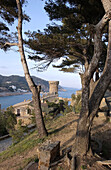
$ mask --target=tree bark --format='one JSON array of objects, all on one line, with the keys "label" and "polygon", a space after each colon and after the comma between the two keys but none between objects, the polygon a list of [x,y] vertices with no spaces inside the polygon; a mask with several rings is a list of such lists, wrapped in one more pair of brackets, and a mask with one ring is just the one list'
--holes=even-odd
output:
[{"label": "tree bark", "polygon": [[[102,20],[97,24],[95,38],[94,44],[95,42],[94,49],[94,55],[88,69],[85,72],[82,79],[82,106],[80,114],[79,122],[78,123],[76,135],[72,151],[72,159],[71,170],[80,170],[81,168],[81,160],[83,156],[86,156],[90,149],[90,143],[91,135],[90,137],[92,122],[93,124],[93,120],[96,115],[97,114],[100,103],[103,97],[105,92],[111,81],[111,19],[109,22],[109,37],[107,53],[107,57],[106,62],[102,76],[101,76],[96,85],[93,91],[91,96],[89,95],[90,87],[90,82],[93,74],[97,67],[99,59],[101,55],[101,43],[100,36],[102,32],[102,25],[106,24],[106,20]],[[107,22],[109,19],[109,13],[108,15]]]},{"label": "tree bark", "polygon": [[95,81],[97,82],[99,79],[99,69],[97,67],[95,75]]},{"label": "tree bark", "polygon": [[28,84],[33,96],[34,108],[36,120],[36,123],[37,127],[39,136],[42,137],[47,135],[47,131],[45,127],[45,125],[43,119],[41,105],[40,98],[40,94],[38,89],[31,77],[29,71],[27,63],[25,56],[23,44],[22,31],[22,9],[20,0],[16,0],[17,5],[18,9],[18,42],[19,52],[21,56],[21,61],[23,68],[25,76],[25,78]]},{"label": "tree bark", "polygon": [[111,0],[101,0],[102,3],[104,8],[105,12],[109,12],[107,11],[111,10]]}]

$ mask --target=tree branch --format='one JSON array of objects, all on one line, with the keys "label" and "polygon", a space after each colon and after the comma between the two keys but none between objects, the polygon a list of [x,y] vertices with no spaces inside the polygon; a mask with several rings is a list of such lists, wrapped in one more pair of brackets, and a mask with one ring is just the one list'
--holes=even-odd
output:
[{"label": "tree branch", "polygon": [[100,58],[102,53],[102,46],[101,42],[102,36],[102,31],[105,26],[107,23],[109,19],[109,15],[111,14],[107,13],[106,13],[100,21],[95,27],[95,32],[96,30],[94,37],[94,43],[95,41],[94,46],[94,54],[88,69],[87,74],[89,78],[89,80],[92,76],[92,75],[96,69]]},{"label": "tree branch", "polygon": [[3,48],[7,46],[18,46],[18,43],[13,43],[7,42],[1,47]]},{"label": "tree branch", "polygon": [[109,10],[109,12],[108,10],[100,21],[96,26],[96,27],[94,28],[99,29],[102,31],[105,26],[107,23],[111,18],[111,10]]},{"label": "tree branch", "polygon": [[89,115],[91,112],[90,118],[93,118],[95,115],[95,109],[97,112],[98,108],[98,107],[103,97],[105,92],[106,92],[107,88],[109,85],[111,81],[111,21],[109,21],[109,36],[108,45],[107,56],[106,63],[104,68],[103,73],[98,82],[95,88],[89,101],[89,106],[90,110]]},{"label": "tree branch", "polygon": [[101,0],[102,3],[104,8],[105,12],[108,12],[110,10],[111,6],[111,0]]}]

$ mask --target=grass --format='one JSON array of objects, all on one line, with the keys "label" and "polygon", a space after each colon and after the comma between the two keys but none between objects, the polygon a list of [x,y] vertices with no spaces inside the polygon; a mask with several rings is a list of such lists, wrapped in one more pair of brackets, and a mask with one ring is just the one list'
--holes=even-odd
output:
[{"label": "grass", "polygon": [[88,168],[84,165],[82,165],[81,168],[82,169],[84,170]]},{"label": "grass", "polygon": [[20,154],[26,151],[31,149],[32,148],[33,148],[38,144],[43,142],[44,140],[45,139],[40,139],[37,135],[37,131],[35,131],[29,136],[28,136],[23,140],[17,144],[13,146],[13,145],[7,150],[1,153],[0,154],[0,162],[4,161],[2,160],[6,160],[6,159],[18,154]]},{"label": "grass", "polygon": [[[43,138],[41,140],[37,134],[37,130],[31,133],[31,134],[27,136],[20,142],[15,145],[13,145],[7,149],[8,150],[2,152],[1,154],[0,152],[0,162],[2,162],[7,159],[16,155],[20,154],[33,148],[39,144],[44,142],[46,139],[51,137],[51,135],[47,136],[49,137]],[[50,127],[52,132],[56,127],[54,126],[52,129],[51,127],[51,123],[50,125],[49,120],[47,124],[48,130]],[[55,122],[59,122],[58,121],[59,118],[55,120]],[[54,124],[54,119],[53,122]]]},{"label": "grass", "polygon": [[[72,115],[70,118],[70,115],[64,115],[66,116],[59,117],[55,119],[46,121],[46,127],[49,133],[49,136],[42,139],[41,140],[37,134],[37,130],[33,132],[27,136],[20,142],[14,145],[13,145],[6,150],[1,153],[0,154],[0,163],[4,161],[8,161],[6,160],[9,159],[11,160],[11,157],[18,157],[22,155],[26,155],[32,150],[38,146],[38,144],[40,144],[44,142],[45,140],[49,139],[49,140],[53,138],[53,136],[61,135],[65,133],[65,134],[69,132],[71,130],[68,127],[69,123],[67,126],[64,126],[68,120],[71,121],[72,119]],[[25,167],[26,167],[28,163],[32,161],[37,162],[38,160],[36,150],[35,153],[33,153],[25,158],[25,156],[19,163],[15,165],[16,164],[12,165],[15,166],[19,168],[19,170],[21,170]]]},{"label": "grass", "polygon": [[[46,121],[46,127],[49,133],[49,136],[42,139],[41,140],[37,134],[37,131],[32,132],[32,133],[27,136],[19,143],[15,145],[13,145],[7,150],[1,153],[0,154],[0,159],[2,170],[7,164],[7,166],[10,170],[10,166],[15,169],[15,168],[18,170],[23,170],[27,165],[28,164],[33,161],[34,162],[38,162],[37,148],[39,144],[40,144],[46,141],[47,139],[55,141],[56,140],[60,140],[61,142],[61,150],[65,149],[73,144],[74,136],[74,135],[76,131],[77,121],[79,117],[78,115],[73,116],[75,115],[73,113],[67,114],[64,116],[63,116],[49,120]],[[58,165],[58,169],[56,170],[62,170],[67,168],[67,164],[63,163],[62,165],[60,164]],[[106,142],[106,146],[104,143],[103,148],[103,152],[104,156],[106,154],[106,150],[110,147],[106,148],[107,144],[107,140]],[[81,169],[87,169],[87,165],[86,164],[81,166]],[[98,122],[97,124],[100,129],[101,127],[100,128]],[[100,130],[96,131],[99,132],[99,131]],[[93,134],[95,132],[94,130]],[[13,161],[14,159],[15,161],[15,162]],[[101,121],[103,121],[102,119]],[[10,157],[10,161],[9,159]]]},{"label": "grass", "polygon": [[39,159],[38,159],[37,155],[34,155],[34,156],[27,158],[23,161],[23,168],[27,166],[30,162],[33,162],[38,163]]}]

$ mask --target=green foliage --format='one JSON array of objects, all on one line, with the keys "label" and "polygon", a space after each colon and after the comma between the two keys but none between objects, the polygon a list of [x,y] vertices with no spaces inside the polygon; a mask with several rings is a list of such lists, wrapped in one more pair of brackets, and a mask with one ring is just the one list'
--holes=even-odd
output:
[{"label": "green foliage", "polygon": [[0,11],[1,15],[2,13],[1,17],[6,21],[9,23],[13,23],[14,21],[14,17],[17,18],[17,9],[16,0],[10,0],[12,1],[8,0],[1,0],[0,3],[0,8],[1,6]]},{"label": "green foliage", "polygon": [[14,145],[15,144],[19,142],[24,139],[24,138],[28,132],[28,127],[26,126],[22,126],[23,122],[22,124],[22,120],[19,120],[16,128],[13,132],[12,128],[9,132],[9,133],[12,137]]},{"label": "green foliage", "polygon": [[48,107],[48,113],[46,114],[52,115],[50,116],[54,117],[58,114],[65,111],[63,110],[65,109],[64,106],[64,101],[63,100],[59,100],[59,102],[58,103],[52,102],[47,101]]},{"label": "green foliage", "polygon": [[30,112],[31,117],[28,119],[30,119],[32,124],[35,124],[36,122],[34,110],[32,110],[31,114]]},{"label": "green foliage", "polygon": [[[12,106],[10,107],[8,107],[6,111],[4,113],[4,125],[10,135],[10,137],[11,135],[14,143],[21,142],[19,141],[23,139],[25,134],[23,133],[27,132],[27,127],[22,127],[22,122],[23,121],[19,120],[18,125],[17,122],[16,115],[14,114],[14,110]],[[15,128],[15,125],[17,124],[17,128]]]},{"label": "green foliage", "polygon": [[80,113],[81,109],[81,95],[77,95],[77,96],[74,94],[72,94],[71,99],[72,97],[74,111],[76,113]]},{"label": "green foliage", "polygon": [[[16,32],[15,34],[13,33],[8,32],[10,31],[10,27],[14,22],[17,19],[18,15],[18,10],[16,2],[16,0],[0,0],[0,20],[1,18],[0,27],[0,48],[1,48],[6,51],[10,46],[8,45],[4,46],[6,47],[2,46],[6,43],[4,42],[13,42],[15,40],[17,41],[16,35],[18,34]],[[31,20],[30,19],[24,12],[23,14],[23,19],[27,21]],[[22,0],[21,3],[22,5],[26,4],[26,0]]]},{"label": "green foliage", "polygon": [[0,154],[0,162],[2,162],[3,160],[7,160],[6,159],[18,154],[21,154],[26,151],[32,149],[30,148],[34,148],[38,143],[41,143],[45,140],[43,139],[38,138],[37,133],[37,131],[35,131],[29,135],[28,135],[24,138],[25,139],[21,141],[15,145],[13,145],[7,150],[1,153]]},{"label": "green foliage", "polygon": [[[86,60],[89,65],[91,61],[93,56],[94,48],[94,40],[93,42],[94,35],[94,25],[96,25],[104,15],[104,10],[101,1],[96,1],[88,0],[84,1],[70,0],[65,1],[63,0],[59,1],[53,0],[46,0],[45,9],[48,14],[50,19],[53,20],[59,20],[61,21],[61,25],[54,24],[50,25],[49,24],[45,30],[44,28],[44,32],[37,31],[30,32],[30,31],[26,33],[29,39],[25,42],[28,48],[31,48],[35,53],[31,55],[29,53],[29,58],[35,61],[39,61],[39,64],[35,67],[40,71],[42,71],[50,65],[50,63],[59,59],[62,57],[64,57],[60,65],[55,65],[55,63],[54,63],[54,67],[60,68],[61,71],[66,72],[81,72],[83,73],[85,71],[85,67],[84,67]],[[103,39],[102,45],[103,45],[101,58],[99,62],[98,67],[100,72],[103,71],[104,65],[106,59],[107,49],[105,42],[107,42],[107,38],[106,37],[107,33],[107,29],[106,28],[105,34],[106,34]]]},{"label": "green foliage", "polygon": [[3,112],[0,111],[0,136],[6,135],[8,133],[5,125],[5,121],[4,117]]},{"label": "green foliage", "polygon": [[[17,125],[17,123],[16,115],[14,114],[14,110],[12,106],[10,107],[8,107],[6,111],[4,113],[0,114],[1,118],[0,120],[1,122],[0,126],[1,126],[0,130],[0,134],[3,135],[7,132],[10,134],[11,137],[12,135],[13,143],[17,143],[24,139],[25,136],[28,131],[28,130],[27,126],[22,126],[22,120],[19,120]],[[15,127],[16,124],[17,126]]]},{"label": "green foliage", "polygon": [[[97,23],[102,16],[103,16],[104,12],[104,10],[101,1],[97,1],[87,0],[83,1],[71,0],[60,0],[62,1],[56,0],[46,0],[45,10],[46,10],[49,15],[50,19],[53,20],[53,19],[60,20],[64,18],[70,17],[72,14],[75,19],[75,21],[76,27],[80,25],[82,21],[83,22],[87,22],[91,24],[96,23]],[[70,27],[73,26],[74,26],[74,19],[72,22],[72,25],[69,21]],[[77,21],[76,14],[78,14],[79,19]],[[71,17],[70,20],[72,19]]]},{"label": "green foliage", "polygon": [[85,170],[83,169],[87,169],[86,165],[82,165],[81,168],[81,169]]},{"label": "green foliage", "polygon": [[[0,136],[4,135],[8,133],[9,133],[13,140],[13,142],[14,144],[19,142],[24,139],[24,138],[26,134],[27,132],[28,134],[28,130],[27,126],[22,126],[22,120],[20,120],[19,119],[18,124],[17,123],[16,115],[13,112],[14,110],[12,106],[10,107],[8,107],[6,111],[3,113],[0,112]],[[15,127],[16,123],[17,125],[16,128]]]},{"label": "green foliage", "polygon": [[17,170],[23,170],[23,168],[21,167]]},{"label": "green foliage", "polygon": [[39,161],[38,157],[36,157],[34,161],[36,163],[40,162]]},{"label": "green foliage", "polygon": [[14,113],[13,107],[11,106],[9,107],[8,107],[6,111],[2,112],[0,112],[0,128],[1,126],[0,130],[0,134],[1,136],[6,134],[9,133],[11,132],[9,131],[14,131],[15,129],[15,125],[17,124],[16,115]]},{"label": "green foliage", "polygon": [[73,101],[76,99],[76,95],[74,94],[72,94],[71,97]]},{"label": "green foliage", "polygon": [[24,128],[19,128],[19,129],[12,131],[11,129],[9,132],[12,138],[13,142],[13,144],[15,144],[19,142],[24,139],[25,135],[24,134]]},{"label": "green foliage", "polygon": [[15,129],[15,125],[17,124],[16,115],[15,116],[14,111],[12,105],[11,107],[8,107],[6,111],[2,112],[0,112],[0,136],[2,136],[6,134],[10,133],[10,131],[14,131]]},{"label": "green foliage", "polygon": [[64,107],[64,111],[60,112],[64,115],[67,115],[65,114],[72,112],[72,106],[68,104],[68,101],[64,101],[64,105],[63,105]]},{"label": "green foliage", "polygon": [[[10,76],[4,76],[0,75],[0,87],[2,87],[7,88],[4,90],[9,91],[7,90],[11,91],[12,89],[10,88],[9,90],[9,86],[13,86],[12,85],[16,86],[17,89],[29,90],[28,91],[30,90],[27,83],[25,79],[25,77],[17,76],[14,75]],[[49,87],[48,81],[44,80],[34,76],[32,76],[33,80],[35,83],[36,84],[41,84],[42,91],[48,91]],[[8,82],[10,83],[7,83]]]},{"label": "green foliage", "polygon": [[[34,32],[31,33],[30,31],[25,34],[28,36],[28,40],[25,41],[27,47],[33,49],[31,50],[35,51],[35,55],[30,55],[29,53],[29,59],[35,60],[40,62],[38,67],[35,67],[39,70],[37,71],[41,71],[42,69],[46,69],[50,64],[52,61],[56,61],[57,60],[64,55],[65,55],[65,48],[67,43],[66,40],[67,35],[61,36],[61,34],[52,34],[50,35],[46,34],[48,33],[44,34],[40,32],[39,33],[34,31]],[[43,57],[40,55],[42,52],[43,56]],[[54,57],[51,57],[52,56]]]},{"label": "green foliage", "polygon": [[10,108],[9,106],[5,112],[4,111],[5,124],[7,131],[14,130],[15,128],[16,123],[17,125],[16,115],[14,114],[14,110],[12,106],[10,106]]},{"label": "green foliage", "polygon": [[51,102],[47,101],[48,107],[47,115],[45,119],[47,119],[45,120],[49,119],[50,116],[53,118],[57,116],[57,114],[61,114],[60,113],[64,115],[65,115],[70,112],[72,111],[72,106],[68,104],[68,101],[59,100],[58,104],[57,102],[55,103],[56,102]]}]

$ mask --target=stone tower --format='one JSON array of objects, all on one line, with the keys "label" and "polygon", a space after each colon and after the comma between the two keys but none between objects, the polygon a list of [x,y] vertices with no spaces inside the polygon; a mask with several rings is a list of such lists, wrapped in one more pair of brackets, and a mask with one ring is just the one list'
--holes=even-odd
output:
[{"label": "stone tower", "polygon": [[59,81],[49,81],[49,93],[52,94],[58,94],[58,89]]}]

